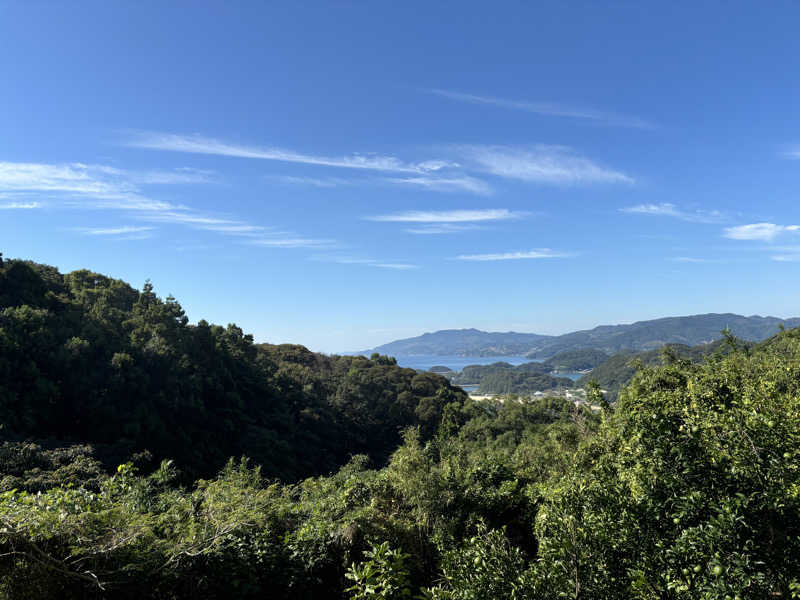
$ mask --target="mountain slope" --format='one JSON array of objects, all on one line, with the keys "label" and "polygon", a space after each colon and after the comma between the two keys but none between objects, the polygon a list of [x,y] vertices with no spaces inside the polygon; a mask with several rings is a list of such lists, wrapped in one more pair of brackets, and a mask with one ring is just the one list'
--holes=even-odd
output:
[{"label": "mountain slope", "polygon": [[788,328],[800,326],[800,318],[781,319],[776,317],[744,316],[729,313],[721,314],[707,314],[678,317],[670,317],[633,323],[628,325],[600,326],[590,330],[579,331],[563,335],[549,342],[545,347],[528,353],[532,357],[543,358],[555,353],[578,348],[593,348],[613,353],[623,350],[633,350],[640,351],[656,349],[666,344],[683,344],[690,346],[708,343],[720,339],[722,329],[729,329],[735,337],[750,341],[760,341],[777,333],[781,324]]},{"label": "mountain slope", "polygon": [[554,338],[545,335],[510,332],[486,332],[475,329],[458,329],[456,330],[442,330],[411,338],[394,341],[375,348],[367,353],[374,352],[390,355],[447,355],[470,356],[497,356],[520,355],[539,347],[545,342]]},{"label": "mountain slope", "polygon": [[443,330],[388,343],[369,351],[390,355],[448,355],[471,356],[504,356],[524,354],[532,358],[547,358],[562,352],[592,349],[612,354],[624,350],[642,351],[656,349],[666,344],[683,344],[690,346],[707,343],[720,339],[722,329],[729,329],[734,336],[747,341],[761,341],[777,333],[781,324],[788,328],[800,326],[800,318],[782,318],[709,313],[709,314],[662,318],[621,325],[606,325],[556,336],[510,332],[486,332],[475,329]]},{"label": "mountain slope", "polygon": [[[621,388],[631,380],[636,372],[636,368],[631,363],[637,360],[644,366],[658,366],[663,364],[663,353],[664,347],[656,349],[638,352],[624,350],[610,357],[576,382],[576,386],[582,387],[592,380],[596,381],[600,387],[608,392],[607,398],[611,401],[615,400]],[[700,364],[714,354],[727,355],[733,350],[724,340],[717,340],[711,343],[697,345],[693,347],[683,344],[670,344],[666,346],[675,355]],[[748,348],[753,346],[754,342],[742,342],[740,346]]]}]

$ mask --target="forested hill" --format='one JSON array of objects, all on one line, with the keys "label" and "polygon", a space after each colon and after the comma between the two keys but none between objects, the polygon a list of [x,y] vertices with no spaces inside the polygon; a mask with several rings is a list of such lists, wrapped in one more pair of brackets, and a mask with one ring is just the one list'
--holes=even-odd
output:
[{"label": "forested hill", "polygon": [[451,381],[460,385],[478,385],[477,391],[482,394],[528,394],[538,391],[554,390],[561,388],[569,388],[573,386],[573,380],[550,375],[552,366],[538,362],[531,362],[516,366],[503,362],[499,362],[488,365],[469,365],[456,375],[451,377]]},{"label": "forested hill", "polygon": [[323,356],[299,346],[258,345],[236,325],[218,326],[202,320],[192,326],[175,298],[160,299],[148,282],[140,292],[124,282],[85,270],[62,275],[54,267],[16,260],[3,260],[0,254],[0,432],[5,439],[55,440],[61,443],[93,443],[99,456],[118,461],[132,454],[176,459],[190,475],[215,474],[230,456],[249,455],[268,475],[289,479],[333,471],[355,454],[368,454],[379,465],[400,442],[403,427],[420,426],[424,437],[433,434],[445,405],[462,402],[466,395],[441,376],[400,368],[389,357]]},{"label": "forested hill", "polygon": [[560,336],[553,340],[544,348],[532,353],[533,357],[545,357],[553,353],[578,348],[595,348],[611,353],[626,350],[640,351],[657,349],[666,344],[681,344],[692,346],[709,343],[722,338],[722,331],[728,329],[733,336],[746,341],[761,341],[778,333],[781,325],[792,329],[800,325],[800,318],[781,319],[776,317],[744,316],[729,313],[723,314],[709,313],[709,314],[664,318],[637,322],[626,325],[600,326],[590,330],[574,332]]},{"label": "forested hill", "polygon": [[[725,340],[718,340],[707,344],[702,344],[692,347],[682,344],[668,344],[659,349],[637,352],[626,350],[613,355],[595,367],[586,375],[576,382],[577,386],[582,387],[592,380],[598,383],[601,388],[607,391],[606,398],[610,401],[614,401],[622,387],[629,383],[637,371],[637,365],[652,366],[661,365],[664,361],[665,356],[675,356],[700,364],[712,356],[728,354],[732,349],[731,345]],[[752,347],[754,342],[739,341],[737,345],[744,349]]]},{"label": "forested hill", "polygon": [[548,358],[558,353],[588,349],[596,349],[610,354],[625,350],[639,351],[656,349],[666,344],[682,344],[693,346],[721,339],[721,331],[727,329],[738,338],[750,341],[761,341],[777,333],[781,324],[788,328],[800,326],[800,318],[781,319],[776,317],[744,316],[728,313],[722,314],[710,313],[699,315],[661,318],[620,325],[606,325],[556,336],[509,332],[505,333],[485,332],[476,329],[444,330],[393,342],[377,347],[372,351],[390,355],[425,355],[498,356],[525,355],[535,358]]}]

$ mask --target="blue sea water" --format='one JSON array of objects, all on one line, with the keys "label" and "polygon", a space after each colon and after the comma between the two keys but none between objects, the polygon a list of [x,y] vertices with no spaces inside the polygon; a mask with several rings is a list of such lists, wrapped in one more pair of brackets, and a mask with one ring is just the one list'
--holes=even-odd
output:
[{"label": "blue sea water", "polygon": [[428,370],[434,366],[444,366],[449,368],[454,371],[460,371],[465,367],[469,365],[487,365],[499,362],[505,362],[515,366],[525,363],[532,362],[543,362],[522,356],[493,356],[485,357],[463,356],[419,355],[403,356],[405,355],[395,355],[399,366],[421,370]]},{"label": "blue sea water", "polygon": [[[445,366],[454,371],[460,371],[468,365],[486,365],[498,362],[505,362],[515,366],[531,362],[543,362],[542,360],[529,358],[524,356],[496,356],[478,357],[427,355],[412,355],[408,356],[398,355],[396,358],[399,366],[421,370],[428,370],[434,366]],[[575,381],[585,374],[574,372],[564,372],[553,375],[560,377],[566,377]]]},{"label": "blue sea water", "polygon": [[[540,359],[534,359],[523,356],[487,356],[479,357],[475,356],[439,355],[394,355],[399,366],[413,369],[426,371],[435,366],[445,366],[454,371],[460,371],[465,367],[471,365],[487,365],[499,362],[505,362],[515,366],[531,362],[544,362]],[[574,381],[582,377],[585,373],[571,372],[563,372],[552,375],[560,377],[567,377]]]}]

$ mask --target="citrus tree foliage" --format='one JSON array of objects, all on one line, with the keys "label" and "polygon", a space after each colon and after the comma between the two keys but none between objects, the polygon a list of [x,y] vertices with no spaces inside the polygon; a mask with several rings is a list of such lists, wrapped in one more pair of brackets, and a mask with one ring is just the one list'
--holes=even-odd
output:
[{"label": "citrus tree foliage", "polygon": [[370,550],[364,552],[364,561],[359,564],[352,564],[345,576],[354,583],[344,591],[351,595],[352,600],[400,600],[410,598],[411,594],[405,562],[408,556],[397,550],[390,548],[388,542],[372,546]]},{"label": "citrus tree foliage", "polygon": [[718,357],[701,366],[676,359],[664,367],[643,369],[623,392],[613,415],[607,418],[598,435],[580,450],[577,469],[547,489],[537,518],[536,533],[540,543],[537,570],[549,594],[573,597],[684,598],[750,598],[787,597],[800,569],[800,331],[783,333],[756,352],[735,352],[724,358]]},{"label": "citrus tree foliage", "polygon": [[424,590],[424,596],[431,600],[471,600],[481,598],[507,598],[511,600],[519,600],[529,597],[535,590],[524,553],[510,544],[502,530],[488,530],[484,523],[478,523],[476,534],[469,538],[459,547],[446,551],[442,558],[441,570],[442,574],[440,583],[434,587]]}]

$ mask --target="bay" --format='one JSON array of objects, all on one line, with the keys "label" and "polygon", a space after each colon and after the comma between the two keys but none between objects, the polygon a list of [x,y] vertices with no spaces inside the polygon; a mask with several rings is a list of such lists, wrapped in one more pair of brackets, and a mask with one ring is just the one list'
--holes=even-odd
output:
[{"label": "bay", "polygon": [[[447,367],[453,371],[461,371],[465,367],[471,365],[487,365],[499,362],[505,362],[514,366],[532,362],[544,362],[540,359],[534,359],[523,356],[470,356],[448,355],[395,355],[398,365],[407,368],[412,368],[416,370],[427,371],[436,366],[442,366]],[[575,381],[586,374],[579,372],[561,372],[551,374],[557,377],[565,377]],[[466,389],[473,386],[464,386]]]},{"label": "bay", "polygon": [[458,356],[436,355],[396,355],[395,357],[399,366],[427,371],[434,366],[444,366],[449,368],[454,371],[460,371],[465,367],[471,365],[487,365],[499,362],[505,362],[515,366],[526,363],[533,362],[544,362],[523,356]]}]

